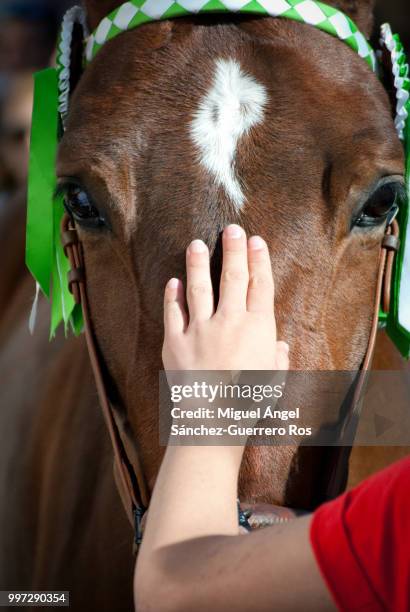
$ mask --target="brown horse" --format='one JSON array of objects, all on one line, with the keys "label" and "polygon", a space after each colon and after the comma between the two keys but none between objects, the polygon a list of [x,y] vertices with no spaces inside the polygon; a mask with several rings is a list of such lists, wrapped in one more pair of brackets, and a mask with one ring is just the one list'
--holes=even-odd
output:
[{"label": "brown horse", "polygon": [[[378,191],[381,179],[390,176],[393,184],[403,172],[402,150],[394,129],[388,97],[365,63],[341,42],[313,28],[286,20],[211,17],[154,23],[120,36],[106,45],[86,71],[72,99],[68,128],[59,150],[58,171],[71,210],[86,219],[78,225],[85,255],[91,313],[113,404],[127,414],[141,451],[145,472],[152,488],[163,451],[158,445],[157,374],[161,366],[162,322],[162,291],[167,278],[183,275],[184,249],[195,236],[205,239],[214,255],[217,284],[218,236],[228,222],[238,222],[250,233],[261,233],[270,245],[276,283],[279,336],[291,343],[291,368],[356,370],[366,349],[383,224],[364,230],[353,223],[357,213]],[[33,422],[24,464],[32,484],[22,499],[29,515],[18,526],[30,533],[27,552],[19,541],[32,588],[71,588],[75,610],[131,610],[131,535],[113,485],[109,448],[96,407],[96,399],[82,340],[69,340],[47,371],[48,384],[41,389],[40,408]],[[261,447],[247,451],[241,475],[241,500],[273,502],[310,508],[317,502],[316,480],[322,458],[320,448],[299,456],[294,449]],[[371,33],[371,2],[335,2],[355,19],[362,31]],[[251,129],[235,140],[234,125],[226,134],[224,107],[233,98],[238,120],[252,120]],[[119,2],[86,2],[92,29]],[[13,584],[28,588],[21,571],[7,572],[14,577]],[[218,159],[206,132],[213,129],[221,155]],[[203,109],[211,104],[211,124],[204,122]],[[235,144],[234,165],[226,142]],[[5,523],[10,525],[15,494]],[[14,533],[9,533],[8,551],[12,546]],[[93,223],[96,214],[103,222]]]},{"label": "brown horse", "polygon": [[[67,131],[60,147],[57,169],[70,208],[85,220],[78,225],[84,248],[90,304],[95,332],[111,384],[111,399],[122,411],[131,406],[128,417],[141,449],[145,471],[152,487],[161,458],[157,443],[155,378],[161,366],[162,315],[160,298],[166,279],[173,275],[182,275],[184,248],[193,237],[204,238],[214,253],[221,230],[227,222],[240,222],[248,233],[261,232],[270,246],[276,281],[279,335],[292,345],[291,364],[293,368],[354,370],[359,367],[366,349],[383,224],[377,224],[370,230],[354,226],[355,213],[377,194],[385,176],[398,183],[403,172],[403,151],[394,131],[389,100],[379,81],[347,46],[318,30],[286,20],[262,19],[224,19],[207,17],[152,24],[110,40],[85,72],[73,97]],[[322,460],[320,451],[309,456],[310,469],[298,464],[290,450],[261,448],[247,452],[241,479],[241,495],[247,499],[259,499],[310,507],[317,462]],[[370,5],[364,2],[344,7],[368,35],[371,23]],[[92,29],[114,3],[89,3],[88,12]],[[235,142],[235,165],[229,155],[237,123],[248,120],[253,127]],[[235,124],[230,129],[224,108],[232,99],[240,105],[231,109]],[[91,227],[87,215],[102,220],[98,227]]]}]

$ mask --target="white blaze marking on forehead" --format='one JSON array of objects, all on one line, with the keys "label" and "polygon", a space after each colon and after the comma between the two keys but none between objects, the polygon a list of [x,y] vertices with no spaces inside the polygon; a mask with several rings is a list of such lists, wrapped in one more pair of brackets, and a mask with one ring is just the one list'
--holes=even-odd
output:
[{"label": "white blaze marking on forehead", "polygon": [[247,134],[252,127],[262,122],[264,117],[264,109],[268,98],[266,90],[256,79],[243,71],[239,63],[235,59],[227,60],[219,59],[216,63],[216,70],[214,80],[211,88],[201,101],[191,125],[191,135],[193,140],[200,152],[200,161],[213,176],[217,184],[223,187],[238,211],[243,207],[246,198],[242,190],[241,185],[235,173],[235,159],[238,145],[241,137]]}]

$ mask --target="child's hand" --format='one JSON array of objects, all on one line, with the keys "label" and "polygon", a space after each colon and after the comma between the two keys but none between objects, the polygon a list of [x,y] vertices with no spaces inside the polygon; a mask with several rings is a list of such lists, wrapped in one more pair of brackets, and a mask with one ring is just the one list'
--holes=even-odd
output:
[{"label": "child's hand", "polygon": [[223,264],[218,307],[215,312],[210,272],[209,252],[204,242],[197,240],[193,241],[187,249],[187,306],[182,282],[174,278],[168,282],[165,292],[164,309],[165,337],[162,356],[165,369],[169,371],[177,370],[287,370],[289,365],[287,343],[276,341],[276,327],[274,313],[274,286],[268,249],[264,240],[256,235],[247,240],[245,233],[238,225],[230,225],[225,229],[223,237]]}]

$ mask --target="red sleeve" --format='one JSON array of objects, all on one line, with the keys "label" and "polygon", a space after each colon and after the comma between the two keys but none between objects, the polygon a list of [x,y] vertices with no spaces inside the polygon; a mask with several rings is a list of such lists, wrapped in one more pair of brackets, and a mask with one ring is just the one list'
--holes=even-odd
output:
[{"label": "red sleeve", "polygon": [[314,514],[310,534],[312,547],[321,572],[339,609],[351,612],[359,610],[410,612],[410,457],[395,464],[363,482],[359,486],[336,499],[321,506]]}]

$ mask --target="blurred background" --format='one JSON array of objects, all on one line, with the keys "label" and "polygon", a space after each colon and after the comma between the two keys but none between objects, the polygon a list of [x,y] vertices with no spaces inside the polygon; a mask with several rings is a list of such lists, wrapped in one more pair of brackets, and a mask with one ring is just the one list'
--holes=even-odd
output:
[{"label": "blurred background", "polygon": [[0,212],[4,206],[4,202],[26,182],[32,95],[32,73],[49,65],[52,60],[60,22],[64,11],[74,4],[73,0],[0,0]]}]

